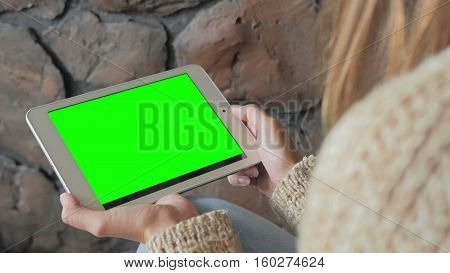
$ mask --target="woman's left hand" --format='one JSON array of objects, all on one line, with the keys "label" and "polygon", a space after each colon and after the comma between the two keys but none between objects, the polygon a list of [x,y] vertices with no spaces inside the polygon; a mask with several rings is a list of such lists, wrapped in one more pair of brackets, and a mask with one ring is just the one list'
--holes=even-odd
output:
[{"label": "woman's left hand", "polygon": [[179,195],[170,195],[163,198],[154,204],[144,204],[140,205],[116,207],[105,211],[96,211],[82,206],[74,196],[68,193],[64,193],[59,197],[63,206],[62,215],[63,222],[76,228],[87,231],[98,237],[118,237],[145,243],[150,237],[161,232],[170,227],[184,220],[197,216],[198,212],[193,204],[185,198]]}]

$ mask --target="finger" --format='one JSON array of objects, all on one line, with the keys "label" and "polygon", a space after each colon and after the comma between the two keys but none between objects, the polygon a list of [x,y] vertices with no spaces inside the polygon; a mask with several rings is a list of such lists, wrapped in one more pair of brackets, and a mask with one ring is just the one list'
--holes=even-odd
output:
[{"label": "finger", "polygon": [[248,168],[237,172],[231,175],[243,176],[247,176],[251,178],[255,178],[259,176],[259,171],[257,167],[258,166],[253,166]]},{"label": "finger", "polygon": [[64,193],[60,195],[60,200],[63,207],[62,213],[61,217],[63,222],[73,227],[83,230],[87,231],[97,236],[101,236],[104,221],[107,216],[105,211],[97,211],[89,209],[81,205],[77,199],[72,195],[68,193]]},{"label": "finger", "polygon": [[156,202],[156,204],[161,205],[166,205],[175,207],[178,210],[184,211],[185,210],[190,210],[197,211],[194,205],[188,200],[184,197],[178,194],[171,194],[166,196],[165,196],[160,199]]},{"label": "finger", "polygon": [[250,177],[242,175],[233,174],[233,175],[228,176],[228,180],[231,185],[236,186],[246,186],[250,185],[251,181]]},{"label": "finger", "polygon": [[256,139],[257,135],[257,130],[258,132],[255,122],[252,120],[254,119],[250,119],[247,112],[247,108],[244,106],[236,105],[232,105],[231,108],[232,114],[241,120],[246,123],[246,125],[249,129],[252,134]]},{"label": "finger", "polygon": [[193,216],[198,215],[198,211],[194,204],[184,197],[178,194],[172,194],[159,199],[156,203],[156,204],[161,205],[166,205],[174,207],[178,212],[179,215],[181,219],[179,220],[184,220]]},{"label": "finger", "polygon": [[185,198],[181,196],[178,194],[172,194],[165,196],[160,199],[156,202],[156,204],[165,205],[171,205],[175,203],[178,204],[184,202],[185,202]]},{"label": "finger", "polygon": [[251,178],[257,178],[259,175],[259,171],[257,167],[255,166],[251,166],[253,167],[250,167],[244,170],[244,173],[245,175],[250,177]]},{"label": "finger", "polygon": [[231,109],[233,114],[237,117],[244,121],[249,129],[260,145],[264,143],[268,143],[267,141],[271,139],[271,134],[279,132],[282,127],[276,129],[276,125],[279,125],[274,118],[270,117],[267,113],[255,104],[251,104],[243,106],[233,106]]},{"label": "finger", "polygon": [[232,176],[248,176],[243,172],[245,171],[239,171],[237,172],[232,174],[227,177]]}]

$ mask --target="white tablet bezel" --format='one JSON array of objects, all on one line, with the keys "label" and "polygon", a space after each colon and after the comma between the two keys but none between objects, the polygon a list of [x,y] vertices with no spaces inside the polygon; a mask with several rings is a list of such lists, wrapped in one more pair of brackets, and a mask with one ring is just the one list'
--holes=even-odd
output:
[{"label": "white tablet bezel", "polygon": [[225,98],[204,70],[199,65],[191,65],[171,70],[102,89],[30,109],[26,115],[26,121],[66,191],[75,195],[83,205],[96,210],[104,210],[103,206],[98,202],[96,197],[49,118],[48,112],[122,91],[149,83],[187,73],[221,120],[244,151],[245,157],[238,161],[176,184],[121,205],[128,205],[154,202],[164,196],[172,193],[185,191],[213,181],[260,162],[256,147],[255,139],[241,121],[232,115],[229,104]]}]

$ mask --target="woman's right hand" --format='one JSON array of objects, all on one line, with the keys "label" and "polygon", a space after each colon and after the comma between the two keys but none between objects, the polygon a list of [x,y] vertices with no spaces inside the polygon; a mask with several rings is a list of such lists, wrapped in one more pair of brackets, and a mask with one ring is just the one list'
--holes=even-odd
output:
[{"label": "woman's right hand", "polygon": [[244,170],[227,177],[231,185],[238,186],[246,186],[253,184],[264,194],[270,198],[275,190],[277,184],[301,158],[295,149],[287,133],[279,122],[274,118],[268,115],[256,105],[251,104],[244,106],[239,106],[235,105],[231,106],[232,113],[246,124],[256,140],[258,152],[262,163]]},{"label": "woman's right hand", "polygon": [[89,232],[95,236],[100,237],[112,237],[123,238],[144,243],[151,237],[162,232],[171,227],[184,220],[197,216],[198,212],[194,205],[188,200],[180,195],[174,194],[163,197],[154,204],[144,204],[115,207],[111,209],[103,211],[98,211],[90,209],[84,206],[72,195],[68,193],[63,193],[60,197],[63,208],[61,216],[64,223],[76,228]]}]

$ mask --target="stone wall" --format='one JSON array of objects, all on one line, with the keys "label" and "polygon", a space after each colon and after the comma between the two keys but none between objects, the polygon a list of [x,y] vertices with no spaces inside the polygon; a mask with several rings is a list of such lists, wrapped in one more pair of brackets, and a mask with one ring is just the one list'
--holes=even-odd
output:
[{"label": "stone wall", "polygon": [[[315,151],[321,140],[319,116],[320,99],[315,81],[304,81],[312,75],[317,64],[317,29],[320,4],[318,0],[266,0],[182,0],[1,0],[0,5],[0,250],[17,251],[131,251],[135,244],[120,239],[99,239],[66,226],[59,222],[60,207],[58,197],[61,187],[39,147],[25,123],[25,113],[29,108],[103,87],[192,63],[200,64],[204,67],[227,98],[234,103],[258,102],[279,119],[289,130],[299,150],[308,153]],[[223,185],[205,192],[229,200],[230,191]],[[233,201],[251,208],[247,196],[233,191]],[[264,200],[255,211],[264,215],[267,205]]]}]

